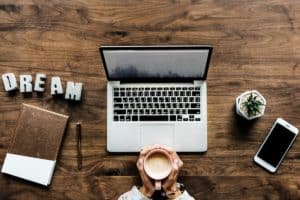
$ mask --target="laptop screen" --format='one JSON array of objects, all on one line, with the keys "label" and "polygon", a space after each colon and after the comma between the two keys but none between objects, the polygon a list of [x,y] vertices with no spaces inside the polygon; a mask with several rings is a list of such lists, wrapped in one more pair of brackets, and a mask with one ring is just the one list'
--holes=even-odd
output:
[{"label": "laptop screen", "polygon": [[106,48],[104,47],[100,49],[106,70],[107,75],[109,80],[147,80],[152,79],[156,80],[189,79],[195,80],[200,79],[202,80],[206,78],[212,47],[199,47],[195,46],[189,47],[176,47],[172,46],[170,47],[122,47],[120,48],[116,47]]}]

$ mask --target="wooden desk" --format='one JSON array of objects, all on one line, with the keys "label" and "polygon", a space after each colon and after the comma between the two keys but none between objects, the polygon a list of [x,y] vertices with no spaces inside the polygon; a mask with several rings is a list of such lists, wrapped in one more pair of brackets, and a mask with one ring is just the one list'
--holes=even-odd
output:
[{"label": "wooden desk", "polygon": [[[33,1],[1,0],[0,5],[0,73],[13,72],[18,75],[22,73],[33,74],[43,71],[49,77],[59,75],[64,82],[71,80],[84,83],[84,98],[81,103],[71,104],[62,99],[51,98],[48,78],[46,92],[42,95],[24,96],[20,93],[10,96],[0,88],[0,165],[2,165],[11,135],[15,126],[21,103],[29,103],[70,115],[70,123],[64,139],[52,183],[48,189],[8,176],[0,175],[0,199],[115,199],[122,193],[130,189],[132,185],[139,184],[135,162],[138,155],[112,155],[106,152],[106,79],[98,51],[99,45],[152,44],[210,44],[214,46],[212,61],[208,76],[208,151],[204,154],[181,154],[184,164],[179,181],[186,183],[187,190],[198,199],[300,199],[300,143],[299,137],[276,175],[271,175],[255,165],[252,159],[273,121],[278,117],[283,117],[300,128],[300,119],[300,1],[295,0],[287,1],[282,0],[266,1],[257,0],[245,1],[163,1],[159,0],[145,1],[125,1],[121,0],[107,1],[92,0],[62,1]],[[237,119],[233,109],[235,97],[242,92],[249,89],[257,89],[265,96],[268,102],[265,117],[248,123]],[[75,124],[78,120],[82,122],[83,138],[82,142],[83,156],[83,170],[77,171],[76,158]]]}]

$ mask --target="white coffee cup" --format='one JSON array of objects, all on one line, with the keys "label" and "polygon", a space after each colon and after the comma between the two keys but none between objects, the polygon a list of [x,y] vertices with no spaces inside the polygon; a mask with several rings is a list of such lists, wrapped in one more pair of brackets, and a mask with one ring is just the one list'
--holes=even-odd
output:
[{"label": "white coffee cup", "polygon": [[155,189],[157,190],[161,190],[161,180],[162,180],[168,177],[172,169],[172,163],[170,155],[165,150],[161,149],[154,149],[147,154],[144,161],[144,169],[147,175],[155,181]]}]

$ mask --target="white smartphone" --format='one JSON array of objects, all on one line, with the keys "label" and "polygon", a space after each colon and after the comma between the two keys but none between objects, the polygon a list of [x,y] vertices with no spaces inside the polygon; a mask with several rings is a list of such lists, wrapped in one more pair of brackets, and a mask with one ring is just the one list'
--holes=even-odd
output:
[{"label": "white smartphone", "polygon": [[273,125],[271,129],[265,139],[263,143],[254,157],[254,162],[264,168],[268,171],[272,173],[276,172],[288,151],[292,145],[295,139],[298,134],[298,129],[286,121],[280,118],[278,118]]}]

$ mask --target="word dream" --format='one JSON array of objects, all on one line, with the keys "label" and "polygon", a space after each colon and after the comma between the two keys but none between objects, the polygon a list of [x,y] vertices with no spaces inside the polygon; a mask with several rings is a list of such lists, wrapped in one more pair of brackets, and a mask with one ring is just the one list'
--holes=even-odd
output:
[{"label": "word dream", "polygon": [[[37,92],[44,92],[45,88],[46,74],[38,73],[37,73],[35,78],[35,82],[33,86],[32,76],[30,75],[26,75],[22,74],[19,78],[20,82],[20,92],[23,93],[31,93],[32,91],[33,90]],[[77,83],[69,81],[68,81],[66,86],[66,90],[64,98],[68,100],[80,101],[82,92],[83,84],[81,83]],[[2,75],[2,79],[4,86],[5,91],[10,92],[18,89],[18,86],[16,77],[14,73],[6,73]],[[63,88],[61,82],[60,77],[56,76],[51,78],[51,95],[60,95],[64,94]]]}]

